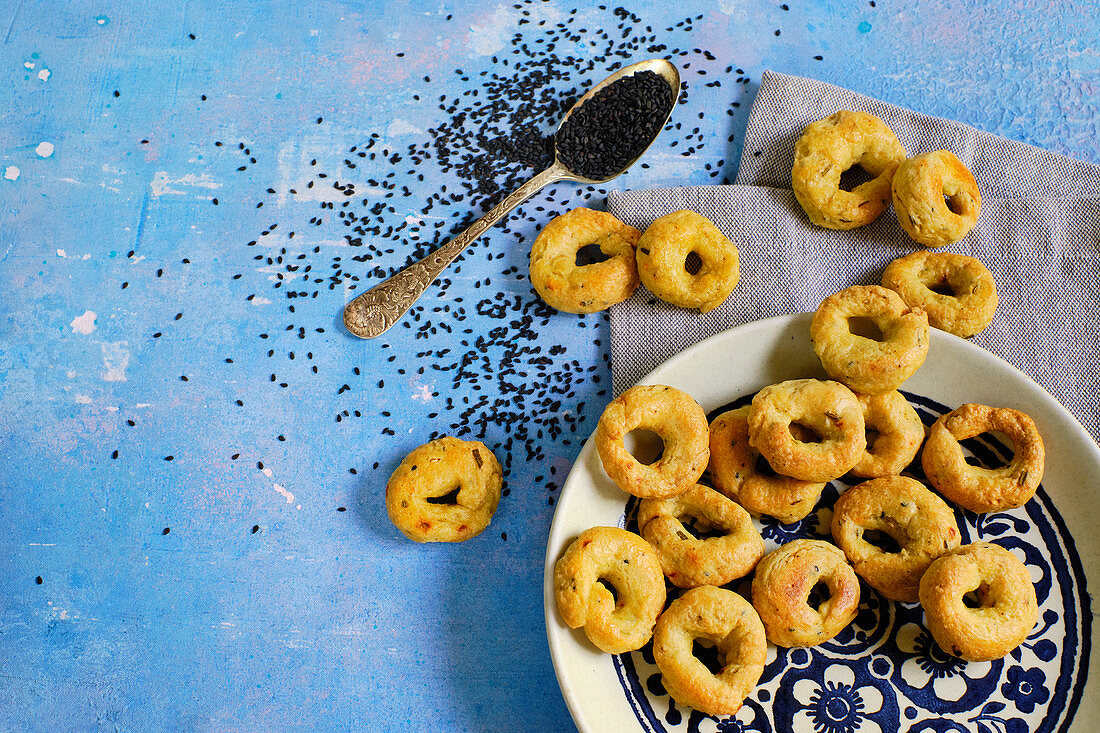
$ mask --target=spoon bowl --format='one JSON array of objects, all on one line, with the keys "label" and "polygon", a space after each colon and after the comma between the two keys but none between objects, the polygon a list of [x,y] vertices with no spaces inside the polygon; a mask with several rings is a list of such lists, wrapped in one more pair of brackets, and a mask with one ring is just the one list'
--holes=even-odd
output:
[{"label": "spoon bowl", "polygon": [[655,73],[668,83],[672,91],[671,103],[659,126],[654,127],[651,139],[617,171],[604,178],[590,178],[573,171],[561,161],[556,139],[554,147],[554,163],[521,186],[455,238],[354,299],[345,306],[343,313],[343,325],[352,334],[361,338],[373,338],[383,333],[396,323],[436,278],[470,243],[521,203],[550,183],[566,180],[589,185],[606,183],[625,172],[642,156],[666,125],[680,94],[680,76],[675,66],[665,59],[651,59],[625,67],[612,74],[583,95],[564,115],[557,128],[557,134],[573,114],[602,90],[628,76],[647,71]]}]

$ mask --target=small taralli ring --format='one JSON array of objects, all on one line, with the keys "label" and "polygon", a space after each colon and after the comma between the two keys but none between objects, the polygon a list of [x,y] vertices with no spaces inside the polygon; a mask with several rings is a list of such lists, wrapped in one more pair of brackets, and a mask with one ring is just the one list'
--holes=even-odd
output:
[{"label": "small taralli ring", "polygon": [[[825,298],[815,312],[811,322],[811,343],[828,375],[843,383],[856,392],[867,394],[879,394],[896,389],[921,366],[928,352],[928,318],[922,309],[909,307],[896,292],[878,285],[851,287]],[[854,318],[871,320],[882,335],[882,340],[852,333],[850,320]]]},{"label": "small taralli ring", "polygon": [[[661,672],[664,687],[676,701],[710,715],[731,715],[737,712],[762,675],[767,655],[767,642],[763,625],[754,607],[733,591],[712,586],[701,586],[687,591],[671,603],[659,619],[654,633],[653,650],[654,659]],[[694,654],[693,646],[697,641],[712,645],[717,649],[722,668],[718,673],[711,672]]]},{"label": "small taralli ring", "polygon": [[[978,542],[951,550],[933,562],[922,577],[919,594],[929,629],[936,642],[945,652],[969,661],[986,661],[1002,658],[1025,641],[1036,624],[1039,616],[1035,589],[1028,569],[1012,552],[996,544]],[[972,594],[977,603],[966,602]]]},{"label": "small taralli ring", "polygon": [[862,478],[875,478],[900,474],[914,460],[925,438],[925,427],[916,411],[901,393],[895,390],[878,395],[856,394],[863,411],[867,441],[867,447],[851,473]]},{"label": "small taralli ring", "polygon": [[[1035,494],[1044,472],[1045,452],[1043,440],[1033,420],[1025,413],[1009,408],[996,408],[979,404],[968,403],[939,418],[932,426],[922,452],[922,466],[929,481],[935,489],[951,502],[977,513],[1000,511],[1022,506]],[[988,432],[1001,432],[1012,442],[1013,457],[1007,465],[999,468],[987,468],[971,465],[967,462],[960,442]]]},{"label": "small taralli ring", "polygon": [[920,308],[926,312],[931,326],[964,338],[977,334],[991,322],[998,304],[998,295],[994,278],[986,266],[978,259],[961,254],[920,250],[895,260],[888,265],[882,277],[882,284],[898,293],[907,306]]},{"label": "small taralli ring", "polygon": [[659,559],[650,544],[633,533],[614,527],[593,527],[585,531],[573,541],[555,565],[554,584],[556,605],[563,620],[570,628],[583,628],[586,636],[598,648],[613,655],[639,649],[651,638],[654,626],[665,602],[665,583]]},{"label": "small taralli ring", "polygon": [[[862,409],[853,392],[838,382],[808,379],[786,381],[763,388],[753,397],[748,418],[749,439],[752,446],[759,451],[777,473],[805,481],[826,482],[844,475],[858,462],[866,446],[865,431]],[[797,438],[792,428],[800,434]]]},{"label": "small taralli ring", "polygon": [[[530,260],[530,279],[542,300],[557,310],[573,313],[590,313],[603,310],[630,297],[639,283],[634,250],[641,232],[605,212],[579,207],[555,218],[541,231],[532,248]],[[578,251],[593,244],[598,246],[606,260],[585,265],[577,265]]]},{"label": "small taralli ring", "polygon": [[[697,484],[680,495],[666,499],[648,499],[640,502],[637,519],[642,535],[656,550],[665,576],[676,586],[687,588],[703,585],[723,585],[749,574],[764,554],[764,543],[748,512],[738,504],[711,488]],[[695,531],[685,526],[685,520]]]},{"label": "small taralli ring", "polygon": [[[683,308],[693,308],[705,313],[721,305],[735,288],[739,279],[739,263],[737,247],[707,218],[693,211],[680,210],[658,218],[642,233],[637,245],[637,264],[641,281],[650,292],[660,299]],[[698,269],[691,272],[689,258],[694,254],[698,259]]]},{"label": "small taralli ring", "polygon": [[[847,230],[868,224],[878,218],[886,208],[890,199],[891,183],[895,170],[906,158],[906,152],[891,129],[879,118],[863,112],[840,111],[807,126],[796,144],[792,172],[792,187],[796,198],[814,224],[832,229]],[[856,164],[874,178],[849,191],[840,189],[842,174]]]},{"label": "small taralli ring", "polygon": [[[961,537],[953,511],[944,501],[918,481],[903,476],[892,476],[868,481],[847,489],[834,504],[831,530],[834,541],[840,546],[857,574],[888,599],[911,603],[917,601],[920,579],[933,560],[960,544]],[[875,535],[888,535],[899,548],[895,551],[887,551],[874,544]]]},{"label": "small taralli ring", "polygon": [[409,453],[393,473],[387,483],[385,497],[387,512],[394,525],[409,538],[418,542],[457,542],[469,539],[481,533],[488,525],[500,499],[502,484],[502,469],[494,454],[481,442],[460,440],[449,435],[420,446]]},{"label": "small taralli ring", "polygon": [[710,458],[708,473],[716,489],[736,501],[754,516],[771,516],[785,523],[795,522],[807,516],[814,508],[825,486],[824,482],[812,482],[777,474],[749,441],[748,423],[749,405],[721,414],[712,421],[710,427]]},{"label": "small taralli ring", "polygon": [[[752,602],[764,625],[768,640],[782,647],[810,647],[826,642],[846,627],[857,616],[860,593],[859,580],[840,549],[825,541],[800,539],[787,543],[765,556],[758,565],[752,584]],[[815,604],[810,594],[820,582],[828,588],[828,598]]]},{"label": "small taralli ring", "polygon": [[900,163],[892,179],[892,198],[899,225],[917,242],[927,247],[937,247],[955,242],[965,237],[975,224],[980,213],[981,195],[973,175],[952,152],[940,150],[917,155]]},{"label": "small taralli ring", "polygon": [[[666,498],[681,493],[695,484],[706,468],[709,455],[708,426],[705,411],[687,394],[671,386],[634,386],[607,405],[599,421],[595,433],[596,447],[603,466],[609,477],[623,490],[640,498]],[[658,435],[665,444],[660,459],[650,465],[643,464],[629,452],[624,442],[626,435],[637,429],[648,430]]]}]

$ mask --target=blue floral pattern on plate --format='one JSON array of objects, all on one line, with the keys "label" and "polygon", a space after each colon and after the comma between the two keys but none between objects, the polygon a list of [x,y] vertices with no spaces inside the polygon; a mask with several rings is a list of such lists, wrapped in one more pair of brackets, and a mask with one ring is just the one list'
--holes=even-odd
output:
[{"label": "blue floral pattern on plate", "polygon": [[[863,584],[860,613],[853,623],[830,642],[810,649],[784,649],[769,645],[768,658],[760,683],[736,716],[712,717],[676,703],[664,689],[649,645],[635,653],[614,656],[618,677],[642,727],[654,733],[672,731],[735,733],[786,731],[821,733],[880,733],[904,729],[917,733],[1015,733],[1065,730],[1077,709],[1087,672],[1092,619],[1081,564],[1061,517],[1041,485],[1034,499],[1020,509],[985,515],[957,511],[963,542],[991,541],[1010,549],[1027,564],[1035,584],[1041,618],[1027,640],[1002,660],[969,663],[942,652],[924,625],[920,605],[889,602]],[[841,491],[860,480],[845,478],[827,485],[816,512],[798,522],[785,525],[767,518],[758,523],[769,549],[798,538],[829,538],[830,507]],[[975,438],[963,444],[981,465],[1002,465],[1011,455],[1010,448]],[[905,393],[927,425],[950,409],[926,398]],[[748,583],[740,580],[728,587],[748,596]],[[924,481],[918,460],[905,472]],[[627,505],[627,519],[633,523],[634,502]],[[720,410],[747,404],[748,396]]]}]

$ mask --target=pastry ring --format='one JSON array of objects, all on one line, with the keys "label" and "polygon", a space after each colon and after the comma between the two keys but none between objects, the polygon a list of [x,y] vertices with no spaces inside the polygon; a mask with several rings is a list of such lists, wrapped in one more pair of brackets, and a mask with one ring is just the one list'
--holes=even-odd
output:
[{"label": "pastry ring", "polygon": [[[737,247],[707,218],[693,211],[680,210],[658,218],[642,234],[637,246],[637,264],[641,283],[657,297],[676,306],[698,309],[701,314],[720,306],[735,288],[739,280],[739,261]],[[693,253],[700,261],[696,272],[688,271],[689,258]]]},{"label": "pastry ring", "polygon": [[[814,313],[811,324],[811,341],[814,349],[829,376],[843,383],[857,393],[878,394],[896,389],[921,366],[928,352],[928,318],[922,309],[908,307],[897,293],[879,285],[851,286],[826,298]],[[882,335],[882,341],[852,333],[850,322],[851,318],[864,318],[873,322]]]},{"label": "pastry ring", "polygon": [[856,394],[863,411],[866,431],[869,437],[867,447],[851,473],[862,478],[875,478],[899,474],[914,460],[925,438],[925,427],[916,411],[901,393],[896,390],[877,395]]},{"label": "pastry ring", "polygon": [[[907,157],[906,152],[891,129],[879,118],[863,112],[839,111],[806,127],[796,145],[792,170],[792,187],[796,198],[814,224],[832,229],[845,230],[869,224],[882,214],[890,200],[891,182],[897,168]],[[858,186],[850,192],[840,189],[841,173],[856,165],[875,178]]]},{"label": "pastry ring", "polygon": [[975,224],[980,213],[981,195],[974,177],[955,155],[945,149],[918,155],[904,161],[898,167],[892,179],[892,199],[899,224],[915,241],[927,247],[937,247],[955,242],[965,237]]},{"label": "pastry ring", "polygon": [[[639,283],[634,249],[640,235],[638,230],[620,221],[608,213],[579,207],[557,217],[543,228],[533,245],[530,258],[530,279],[542,300],[557,310],[573,313],[590,313],[603,310],[630,297]],[[594,243],[608,259],[587,265],[577,265],[577,255],[580,249]]]},{"label": "pastry ring", "polygon": [[[599,421],[595,433],[596,447],[605,471],[622,490],[640,498],[666,498],[681,493],[695,484],[705,470],[709,455],[708,426],[705,411],[687,393],[668,386],[634,386],[607,405]],[[624,443],[625,436],[637,428],[652,431],[662,439],[664,448],[660,459],[650,465],[643,464],[628,451]]]},{"label": "pastry ring", "polygon": [[488,526],[500,500],[502,484],[502,468],[494,455],[482,442],[462,440],[447,436],[418,447],[409,453],[393,473],[387,483],[385,494],[387,512],[394,525],[409,538],[419,542],[457,542],[469,539],[481,533]]},{"label": "pastry ring", "polygon": [[588,639],[602,651],[614,654],[639,649],[651,638],[656,621],[665,603],[665,585],[659,558],[649,543],[633,533],[614,527],[594,527],[585,531],[573,541],[555,565],[554,584],[556,605],[563,620],[570,628],[583,628]]},{"label": "pastry ring", "polygon": [[931,326],[964,338],[977,334],[991,322],[998,304],[997,288],[991,273],[982,262],[972,257],[955,253],[920,250],[890,262],[884,272],[881,284],[898,293],[909,307],[923,309],[927,314]]}]

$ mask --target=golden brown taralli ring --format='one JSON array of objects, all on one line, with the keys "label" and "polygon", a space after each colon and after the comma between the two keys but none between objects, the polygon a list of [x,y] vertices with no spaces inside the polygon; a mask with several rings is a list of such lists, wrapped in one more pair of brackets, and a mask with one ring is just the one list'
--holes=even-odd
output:
[{"label": "golden brown taralli ring", "polygon": [[[860,592],[859,580],[839,548],[825,541],[799,539],[783,545],[767,555],[758,564],[752,584],[752,603],[763,621],[768,640],[782,647],[808,647],[826,642],[846,627],[857,616]],[[810,593],[818,583],[825,583],[830,596],[815,607],[810,605]]]},{"label": "golden brown taralli ring", "polygon": [[[665,301],[684,308],[693,308],[705,313],[721,305],[735,288],[739,280],[739,263],[737,247],[707,218],[693,211],[681,210],[658,218],[643,233],[637,244],[637,265],[641,281],[652,294]],[[689,271],[689,258],[693,253],[699,260],[697,271]]]},{"label": "golden brown taralli ring", "polygon": [[[633,533],[614,527],[593,527],[582,533],[568,548],[555,565],[554,584],[556,605],[563,620],[570,628],[583,628],[588,639],[602,651],[615,654],[635,650],[641,647],[651,638],[654,626],[665,602],[665,583],[658,557],[649,543]],[[614,587],[613,593],[606,585]]]},{"label": "golden brown taralli ring", "polygon": [[[900,476],[892,476],[868,481],[847,489],[835,503],[831,525],[833,539],[841,548],[857,574],[888,599],[905,602],[916,602],[921,577],[934,559],[960,544],[961,538],[953,511],[943,500],[916,480]],[[901,548],[895,552],[885,551],[869,541],[869,533],[888,535]]]},{"label": "golden brown taralli ring", "polygon": [[[978,404],[968,403],[941,417],[932,426],[922,452],[922,465],[926,476],[934,488],[951,502],[977,513],[999,511],[1020,507],[1035,494],[1044,472],[1045,450],[1043,441],[1033,420],[1026,414],[1010,408],[996,408]],[[967,463],[960,442],[987,432],[1001,432],[1010,438],[1014,454],[1012,459],[1004,468],[985,468]]]},{"label": "golden brown taralli ring", "polygon": [[[723,585],[750,573],[764,553],[764,542],[746,510],[719,492],[702,485],[697,484],[680,495],[666,499],[647,499],[640,502],[637,519],[642,535],[656,550],[665,576],[676,586],[687,588],[703,585]],[[698,537],[684,521],[706,536]]]},{"label": "golden brown taralli ring", "polygon": [[[767,645],[763,624],[752,605],[732,591],[712,586],[702,586],[688,591],[672,602],[659,619],[654,633],[653,650],[655,661],[662,674],[663,686],[676,701],[710,715],[733,715],[758,683],[766,661]],[[716,646],[723,668],[715,675],[694,655],[693,646],[696,641]]]},{"label": "golden brown taralli ring", "polygon": [[749,441],[748,426],[749,405],[723,413],[710,424],[710,459],[708,471],[715,488],[736,501],[754,516],[771,516],[785,523],[797,521],[808,515],[814,508],[825,486],[824,482],[810,482],[775,473]]},{"label": "golden brown taralli ring", "polygon": [[[630,297],[639,283],[636,264],[635,247],[641,233],[608,213],[579,207],[555,218],[541,231],[532,248],[530,260],[530,279],[540,297],[549,305],[557,310],[574,313],[589,313],[603,310]],[[582,248],[595,244],[608,259],[585,265],[577,265],[577,254]]]},{"label": "golden brown taralli ring", "polygon": [[861,458],[851,472],[855,475],[864,478],[876,478],[898,474],[914,460],[925,437],[925,428],[916,411],[899,391],[892,391],[878,395],[856,394],[863,410],[866,432],[868,436],[867,446]]},{"label": "golden brown taralli ring", "polygon": [[[796,198],[813,224],[833,229],[844,230],[866,225],[879,217],[889,203],[892,179],[897,168],[906,158],[906,152],[891,129],[879,118],[863,112],[840,111],[806,127],[796,145],[792,173],[792,187]],[[841,190],[841,175],[856,164],[874,178],[849,191]]]},{"label": "golden brown taralli ring", "polygon": [[902,162],[898,167],[892,179],[892,199],[899,224],[915,241],[927,247],[937,247],[955,242],[965,237],[975,224],[980,213],[981,195],[973,175],[952,152],[940,150],[918,155]]},{"label": "golden brown taralli ring", "polygon": [[882,284],[898,293],[908,306],[921,308],[927,313],[930,325],[964,338],[977,334],[991,322],[998,304],[997,288],[992,275],[983,263],[975,258],[955,253],[920,250],[890,262],[883,273]]},{"label": "golden brown taralli ring", "polygon": [[387,483],[385,495],[387,512],[393,524],[409,538],[418,542],[460,542],[476,536],[488,526],[501,496],[502,468],[494,455],[482,442],[461,440],[447,436],[420,446],[409,453],[393,473]]},{"label": "golden brown taralli ring", "polygon": [[[1022,643],[1032,631],[1039,616],[1035,589],[1028,569],[1012,552],[992,543],[978,542],[949,551],[930,565],[920,582],[920,601],[924,609],[928,627],[935,641],[945,652],[969,661],[985,661],[1002,658]],[[979,604],[977,608],[968,606],[965,598],[972,593]]]},{"label": "golden brown taralli ring", "polygon": [[[814,349],[829,376],[843,383],[856,392],[867,394],[879,394],[896,389],[921,366],[928,352],[928,318],[922,309],[908,307],[897,293],[879,285],[851,286],[826,298],[814,313],[811,323],[811,341]],[[852,318],[870,319],[881,333],[882,341],[851,332]]]},{"label": "golden brown taralli ring", "polygon": [[[709,455],[709,435],[706,414],[690,395],[669,386],[636,386],[626,391],[607,406],[599,420],[595,434],[596,447],[605,471],[622,490],[640,498],[666,498],[681,493],[695,484],[705,470]],[[657,433],[665,445],[659,460],[650,465],[643,464],[630,453],[624,442],[626,435],[637,428]]]},{"label": "golden brown taralli ring", "polygon": [[[844,475],[858,462],[866,446],[865,427],[862,410],[854,394],[839,382],[808,379],[786,381],[763,388],[753,397],[748,418],[749,441],[777,473],[805,481],[826,482]],[[820,440],[810,440],[807,432]],[[797,438],[792,428],[800,434]]]}]

